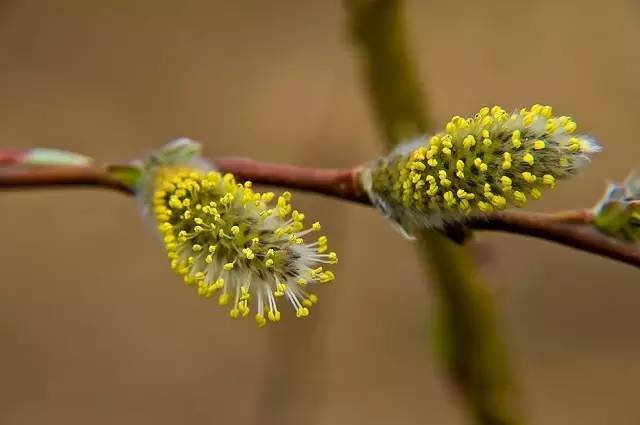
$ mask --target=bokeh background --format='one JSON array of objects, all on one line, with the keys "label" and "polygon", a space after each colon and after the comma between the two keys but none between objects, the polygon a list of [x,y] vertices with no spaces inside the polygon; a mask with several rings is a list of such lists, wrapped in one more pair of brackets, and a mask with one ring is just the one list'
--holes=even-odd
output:
[{"label": "bokeh background", "polygon": [[[288,320],[258,331],[252,322],[232,322],[224,310],[195,296],[169,271],[161,248],[140,218],[131,199],[106,191],[78,190],[0,194],[0,424],[359,424],[466,424],[466,417],[436,360],[428,330],[433,298],[410,243],[402,239],[371,209],[313,195],[295,194],[297,206],[322,223],[340,259],[335,285],[320,291],[321,302],[307,321]],[[47,146],[83,152],[105,161],[136,157],[180,135],[203,141],[207,155],[246,155],[265,160],[316,166],[350,166],[381,154],[380,135],[376,132],[340,1],[160,1],[0,0],[0,146],[7,147]],[[562,185],[533,208],[549,211],[594,204],[610,178],[619,180],[640,163],[637,120],[640,107],[640,5],[630,1],[429,1],[408,1],[410,41],[435,121],[441,124],[454,114],[472,114],[487,103],[512,108],[543,102],[576,119],[581,129],[596,136],[607,147],[582,176]],[[529,238],[493,234],[479,236],[479,265],[497,298],[503,324],[531,424],[640,424],[640,274],[627,266]]]}]

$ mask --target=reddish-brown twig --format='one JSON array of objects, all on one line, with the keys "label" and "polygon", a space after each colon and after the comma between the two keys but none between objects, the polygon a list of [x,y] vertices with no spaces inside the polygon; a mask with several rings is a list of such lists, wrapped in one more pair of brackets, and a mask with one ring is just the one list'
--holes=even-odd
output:
[{"label": "reddish-brown twig", "polygon": [[115,190],[129,194],[133,194],[133,190],[122,183],[110,175],[104,168],[92,167],[57,167],[34,167],[18,169],[10,169],[0,170],[0,189],[35,189],[65,187],[80,187],[103,188]]},{"label": "reddish-brown twig", "polygon": [[[622,242],[604,235],[590,226],[592,214],[589,210],[579,210],[555,214],[546,214],[516,211],[505,211],[471,219],[467,224],[471,229],[497,231],[525,235],[554,242],[615,260],[640,268],[640,246]],[[357,181],[358,167],[343,169],[318,169],[285,165],[264,163],[246,158],[219,158],[212,161],[220,171],[233,173],[240,180],[250,180],[256,183],[307,191],[318,193],[362,204],[370,204],[367,196],[360,190]],[[64,187],[81,187],[106,188],[133,195],[133,190],[110,175],[104,167],[33,167],[28,168],[0,170],[0,189],[30,189]]]},{"label": "reddish-brown twig", "polygon": [[[602,234],[590,225],[592,214],[590,210],[578,210],[560,214],[560,218],[555,214],[548,214],[513,211],[505,211],[492,214],[484,218],[475,218],[470,221],[469,226],[477,230],[486,230],[507,232],[530,236],[554,242],[588,252],[620,261],[636,267],[640,267],[640,246],[618,240]],[[562,221],[571,215],[572,221]]]},{"label": "reddish-brown twig", "polygon": [[369,204],[369,199],[365,194],[358,190],[357,178],[358,168],[330,169],[319,169],[280,164],[264,163],[249,158],[231,157],[219,157],[212,161],[219,170],[232,173],[241,180],[249,180],[257,183],[281,187],[285,187],[327,195],[355,202]]}]

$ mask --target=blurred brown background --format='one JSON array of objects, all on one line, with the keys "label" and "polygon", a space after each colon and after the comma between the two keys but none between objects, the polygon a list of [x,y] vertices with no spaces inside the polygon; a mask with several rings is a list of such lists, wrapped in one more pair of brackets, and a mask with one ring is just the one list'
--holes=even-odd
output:
[{"label": "blurred brown background", "polygon": [[[192,295],[169,270],[160,246],[139,218],[131,199],[104,190],[0,194],[0,260],[3,270],[0,286],[0,424],[296,424],[466,424],[466,419],[434,356],[427,330],[432,297],[421,276],[411,244],[403,240],[370,209],[310,195],[296,194],[296,205],[322,222],[340,258],[335,285],[320,292],[321,302],[307,321],[288,320],[258,331],[252,322],[232,322],[225,311]],[[265,160],[317,166],[344,166],[369,160],[379,153],[381,144],[371,117],[340,1],[40,1],[0,0],[0,138],[2,147],[50,146],[83,152],[105,161],[135,157],[181,134],[203,141],[207,155],[248,155]],[[640,5],[625,0],[517,2],[504,0],[483,2],[409,1],[411,47],[416,52],[429,102],[438,124],[496,102],[510,109],[542,101],[575,118],[581,129],[596,136],[606,147],[583,176],[562,185],[534,207],[548,211],[592,204],[602,193],[607,179],[620,179],[640,162],[637,119],[640,102]],[[630,267],[532,239],[483,234],[483,270],[496,292],[531,424],[640,424],[640,274]]]}]

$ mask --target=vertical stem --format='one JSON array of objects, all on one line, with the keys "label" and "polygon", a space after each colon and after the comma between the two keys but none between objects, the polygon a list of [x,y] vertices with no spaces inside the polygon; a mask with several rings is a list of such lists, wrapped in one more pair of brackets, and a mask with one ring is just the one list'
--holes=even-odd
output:
[{"label": "vertical stem", "polygon": [[[481,425],[507,425],[520,424],[518,405],[505,347],[498,329],[498,322],[494,302],[475,272],[468,248],[458,246],[435,232],[425,232],[420,236],[421,262],[429,265],[433,275],[431,279],[438,295],[438,316],[436,321],[442,357],[452,381],[459,390],[474,421]],[[427,131],[431,128],[416,74],[416,68],[408,52],[404,24],[404,2],[400,0],[346,0],[352,34],[359,50],[374,112],[388,148],[405,139]]]},{"label": "vertical stem", "polygon": [[403,21],[403,2],[395,0],[345,0],[350,15],[351,32],[360,50],[364,75],[376,120],[384,136],[387,147],[424,133],[433,126],[425,109],[418,82],[417,71],[408,53]]}]

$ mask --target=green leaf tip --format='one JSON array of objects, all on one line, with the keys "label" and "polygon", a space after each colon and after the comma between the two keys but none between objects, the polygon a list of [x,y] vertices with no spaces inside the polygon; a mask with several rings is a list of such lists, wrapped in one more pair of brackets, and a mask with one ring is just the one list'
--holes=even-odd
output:
[{"label": "green leaf tip", "polygon": [[89,165],[94,161],[90,157],[73,152],[61,150],[45,148],[34,148],[27,151],[20,164],[29,165],[60,166],[85,166]]}]

